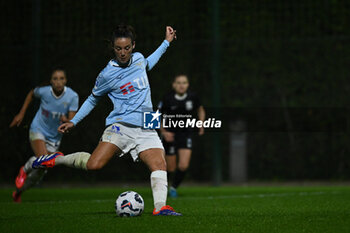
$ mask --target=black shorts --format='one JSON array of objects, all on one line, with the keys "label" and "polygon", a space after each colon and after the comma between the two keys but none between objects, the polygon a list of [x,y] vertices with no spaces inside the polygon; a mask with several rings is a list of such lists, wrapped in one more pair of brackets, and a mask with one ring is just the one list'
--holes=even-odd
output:
[{"label": "black shorts", "polygon": [[163,137],[162,141],[163,145],[163,146],[165,150],[165,154],[168,155],[176,155],[178,149],[191,149],[192,151],[192,138],[191,134],[187,133],[175,133],[174,141],[172,142],[166,142]]}]

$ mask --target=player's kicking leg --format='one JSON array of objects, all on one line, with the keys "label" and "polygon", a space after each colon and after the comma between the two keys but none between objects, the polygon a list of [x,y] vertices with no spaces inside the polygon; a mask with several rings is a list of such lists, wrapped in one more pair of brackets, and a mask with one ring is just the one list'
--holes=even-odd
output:
[{"label": "player's kicking leg", "polygon": [[[122,151],[112,143],[104,142],[100,142],[98,146],[95,150],[92,155],[85,152],[78,152],[64,156],[58,155],[55,153],[37,158],[33,163],[33,168],[40,168],[44,167],[49,168],[59,165],[64,165],[70,167],[87,170],[96,170],[102,168],[110,159],[113,155]],[[174,211],[171,207],[166,205],[167,189],[167,175],[165,169],[166,165],[162,149],[149,149],[140,153],[140,159],[147,164],[152,172],[151,175],[151,184],[154,200],[155,208],[152,215],[169,215],[180,216],[181,214]]]},{"label": "player's kicking leg", "polygon": [[33,169],[48,168],[53,168],[54,166],[63,165],[70,167],[79,169],[88,170],[87,165],[87,163],[90,157],[90,153],[84,152],[78,152],[70,154],[64,156],[61,152],[55,152],[55,153],[44,155],[39,157],[33,161],[32,166]]},{"label": "player's kicking leg", "polygon": [[173,208],[166,204],[167,194],[167,179],[166,164],[164,156],[164,150],[159,148],[152,148],[141,152],[138,157],[148,166],[151,171],[151,185],[153,196],[154,202],[154,206],[153,215],[158,216],[166,216],[170,215],[175,216],[181,216],[182,214],[176,212]]},{"label": "player's kicking leg", "polygon": [[100,142],[97,147],[92,154],[85,152],[79,152],[73,153],[63,156],[63,154],[59,152],[47,155],[41,156],[34,161],[32,165],[33,169],[42,168],[51,168],[55,166],[62,165],[69,167],[74,168],[85,170],[96,170],[100,169],[116,154],[120,154],[121,150],[115,145],[111,143],[107,142]]}]

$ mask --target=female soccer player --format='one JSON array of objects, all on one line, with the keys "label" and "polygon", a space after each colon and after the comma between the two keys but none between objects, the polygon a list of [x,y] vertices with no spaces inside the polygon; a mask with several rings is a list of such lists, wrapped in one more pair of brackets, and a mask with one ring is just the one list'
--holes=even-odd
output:
[{"label": "female soccer player", "polygon": [[[161,127],[160,131],[162,136],[164,146],[166,155],[167,171],[171,174],[175,172],[172,183],[172,185],[169,190],[169,195],[172,197],[177,197],[177,188],[183,180],[190,163],[192,148],[192,135],[193,129],[184,127],[182,128],[175,128],[171,127],[167,129]],[[182,118],[177,117],[171,120],[182,120],[186,121],[187,117],[185,116],[193,116],[195,112],[198,116],[198,120],[205,121],[205,111],[196,94],[192,92],[188,91],[189,83],[187,75],[182,74],[175,76],[172,86],[174,91],[164,96],[163,100],[160,102],[159,107],[163,115],[176,116],[182,115]],[[199,136],[204,134],[204,127],[199,128]],[[177,161],[176,154],[178,157],[178,165]]]},{"label": "female soccer player", "polygon": [[155,52],[145,59],[142,54],[137,52],[133,53],[135,46],[135,33],[133,28],[128,25],[118,25],[112,34],[111,43],[115,56],[99,74],[91,94],[85,101],[74,118],[69,122],[62,124],[58,129],[59,132],[66,133],[86,116],[90,113],[102,96],[107,94],[113,103],[114,107],[112,111],[106,119],[106,128],[97,147],[91,155],[85,152],[79,152],[63,156],[59,153],[43,156],[33,162],[33,167],[52,167],[56,165],[64,165],[76,168],[91,170],[101,169],[116,154],[121,156],[129,152],[135,161],[140,159],[148,166],[151,172],[151,186],[153,194],[154,203],[154,207],[153,215],[173,215],[177,216],[181,214],[174,211],[170,206],[166,205],[167,189],[167,180],[166,165],[163,146],[155,130],[143,129],[143,112],[153,110],[151,98],[150,88],[146,71],[153,68],[174,38],[176,38],[176,31],[170,26],[166,26],[166,32],[165,39],[160,46]]},{"label": "female soccer player", "polygon": [[19,126],[24,118],[26,111],[34,96],[40,99],[40,106],[31,124],[29,132],[30,143],[35,156],[33,156],[21,167],[18,175],[15,180],[16,188],[12,195],[15,202],[21,202],[21,194],[34,185],[46,174],[47,170],[45,169],[38,169],[32,170],[32,162],[39,156],[54,152],[58,150],[62,136],[57,130],[58,126],[63,122],[67,122],[73,118],[78,108],[79,96],[70,88],[65,86],[67,82],[67,79],[65,70],[61,68],[55,68],[52,72],[50,81],[51,85],[42,87],[37,87],[28,93],[20,111],[14,118],[9,127]]}]

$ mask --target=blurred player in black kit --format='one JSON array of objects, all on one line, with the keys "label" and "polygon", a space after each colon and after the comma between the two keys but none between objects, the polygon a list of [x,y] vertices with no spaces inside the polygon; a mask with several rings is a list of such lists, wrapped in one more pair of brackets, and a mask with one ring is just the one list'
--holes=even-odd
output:
[{"label": "blurred player in black kit", "polygon": [[[173,175],[173,180],[169,192],[170,197],[177,197],[177,188],[183,180],[190,163],[192,148],[192,135],[195,130],[190,127],[169,127],[170,121],[174,122],[185,121],[197,117],[198,120],[205,121],[205,111],[203,107],[200,103],[199,99],[195,93],[188,91],[189,83],[187,75],[182,74],[177,76],[176,75],[172,84],[173,88],[172,92],[164,96],[163,100],[159,104],[159,108],[162,113],[165,123],[160,130],[166,155],[167,170],[169,175]],[[204,135],[204,128],[202,127],[197,130],[199,135]]]}]

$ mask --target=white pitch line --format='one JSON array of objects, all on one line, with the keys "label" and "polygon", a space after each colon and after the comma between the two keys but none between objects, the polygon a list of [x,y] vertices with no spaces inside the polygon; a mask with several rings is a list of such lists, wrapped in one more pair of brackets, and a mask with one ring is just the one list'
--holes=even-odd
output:
[{"label": "white pitch line", "polygon": [[[329,194],[333,195],[337,195],[341,193],[341,192],[336,191],[328,192],[324,191],[321,191],[317,192],[298,192],[276,193],[253,194],[246,194],[238,195],[236,194],[232,195],[210,196],[194,196],[188,197],[190,196],[179,197],[178,200],[193,200],[193,199],[197,200],[202,199],[200,200],[206,199],[210,200],[217,199],[237,199],[241,198],[245,199],[252,198],[261,198],[278,197],[301,196],[317,196]],[[43,204],[50,204],[63,203],[61,204],[70,203],[88,203],[86,202],[95,203],[100,203],[115,202],[115,200],[113,199],[96,199],[94,200],[59,200],[43,201],[25,202],[21,203],[21,205],[26,204],[34,204],[38,205]],[[0,201],[0,205],[5,204],[13,204],[13,202],[5,202],[1,203]]]},{"label": "white pitch line", "polygon": [[194,197],[196,196],[188,197],[182,197],[179,199],[225,199],[244,198],[244,199],[251,198],[259,198],[278,197],[297,196],[312,196],[329,194],[333,195],[340,194],[340,192],[335,191],[329,192],[325,192],[319,191],[321,192],[298,192],[280,193],[276,193],[256,194],[252,194],[232,195],[213,196],[201,197]]}]

